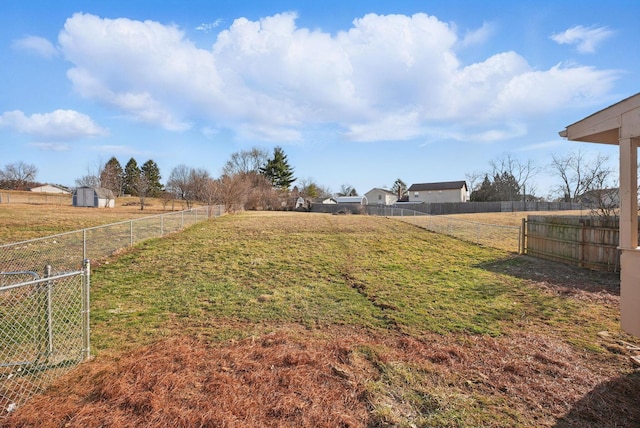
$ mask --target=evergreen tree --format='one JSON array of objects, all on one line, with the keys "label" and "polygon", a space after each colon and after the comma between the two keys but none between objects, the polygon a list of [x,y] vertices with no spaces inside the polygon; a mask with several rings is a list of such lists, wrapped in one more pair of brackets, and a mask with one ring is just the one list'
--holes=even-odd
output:
[{"label": "evergreen tree", "polygon": [[135,196],[139,195],[136,189],[141,173],[141,172],[135,159],[131,158],[127,163],[124,171],[123,190],[125,194],[129,194]]},{"label": "evergreen tree", "polygon": [[290,186],[296,179],[293,175],[293,170],[288,163],[287,157],[281,147],[275,147],[274,151],[273,158],[267,160],[266,164],[259,171],[271,182],[273,186],[279,189],[288,190]]},{"label": "evergreen tree", "polygon": [[105,165],[100,174],[100,186],[110,190],[117,196],[121,196],[123,192],[124,172],[118,160],[113,156]]},{"label": "evergreen tree", "polygon": [[495,174],[492,182],[488,175],[485,176],[481,184],[471,195],[470,200],[474,202],[501,201],[508,201],[519,200],[520,188],[514,176],[506,171],[501,174]]},{"label": "evergreen tree", "polygon": [[405,182],[399,178],[394,182],[394,183],[391,189],[391,191],[395,193],[398,198],[399,199],[400,199],[407,194],[407,186]]},{"label": "evergreen tree", "polygon": [[160,171],[158,166],[153,160],[149,160],[144,163],[141,169],[141,173],[144,177],[148,184],[147,196],[154,197],[160,196],[163,190],[163,187],[160,181],[161,179]]}]

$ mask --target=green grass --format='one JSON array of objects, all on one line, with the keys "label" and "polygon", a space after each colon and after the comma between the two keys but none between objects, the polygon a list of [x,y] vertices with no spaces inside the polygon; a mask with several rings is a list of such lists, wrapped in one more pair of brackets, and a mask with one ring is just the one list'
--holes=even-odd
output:
[{"label": "green grass", "polygon": [[615,322],[606,316],[612,311],[594,304],[577,304],[528,287],[520,280],[483,268],[487,264],[511,258],[511,254],[462,242],[442,235],[431,233],[391,219],[358,216],[298,215],[244,215],[225,217],[195,226],[184,232],[161,240],[150,240],[93,272],[92,310],[94,347],[97,351],[141,344],[180,331],[190,330],[217,336],[222,324],[226,335],[241,337],[264,325],[295,323],[308,327],[332,325],[352,325],[378,330],[389,329],[416,337],[429,333],[467,333],[499,336],[515,326],[547,328],[561,336],[570,333],[573,343],[588,349],[598,347],[592,344],[594,331],[617,329]]},{"label": "green grass", "polygon": [[304,341],[347,331],[365,332],[343,362],[352,370],[362,369],[363,398],[370,409],[369,426],[537,426],[553,424],[567,400],[567,382],[579,383],[581,397],[590,389],[593,373],[620,373],[628,369],[603,348],[597,333],[603,331],[630,340],[620,332],[617,306],[596,300],[579,300],[550,292],[508,273],[508,268],[528,263],[508,252],[476,245],[421,229],[396,219],[367,216],[339,216],[299,213],[244,213],[197,224],[180,233],[146,241],[122,254],[100,262],[92,270],[92,353],[118,357],[124,352],[165,338],[188,334],[214,341],[235,340],[283,329]]}]

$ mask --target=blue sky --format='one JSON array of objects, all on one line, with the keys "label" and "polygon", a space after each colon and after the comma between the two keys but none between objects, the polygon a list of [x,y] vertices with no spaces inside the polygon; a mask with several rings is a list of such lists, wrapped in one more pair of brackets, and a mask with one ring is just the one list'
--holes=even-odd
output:
[{"label": "blue sky", "polygon": [[[507,154],[523,162],[531,160],[541,167],[548,165],[553,153],[560,156],[578,149],[606,154],[616,168],[618,155],[615,147],[567,142],[558,137],[558,131],[592,113],[640,91],[640,25],[640,1],[570,1],[332,1],[65,1],[1,0],[0,13],[0,166],[22,161],[38,167],[38,181],[70,185],[115,155],[123,166],[132,156],[141,164],[151,158],[159,165],[164,181],[178,164],[207,169],[216,178],[231,153],[257,146],[271,151],[276,146],[282,146],[299,179],[310,179],[335,191],[347,183],[364,193],[373,187],[391,186],[398,177],[407,183],[464,180],[467,173],[490,171],[489,162]],[[547,197],[555,177],[544,172],[535,177],[537,195]]]}]

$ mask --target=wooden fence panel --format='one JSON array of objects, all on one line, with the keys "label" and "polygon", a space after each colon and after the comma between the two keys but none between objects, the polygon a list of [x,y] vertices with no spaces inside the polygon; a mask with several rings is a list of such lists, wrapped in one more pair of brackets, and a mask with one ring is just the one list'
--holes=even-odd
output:
[{"label": "wooden fence panel", "polygon": [[537,257],[561,262],[591,269],[617,272],[619,268],[619,236],[618,221],[595,218],[561,216],[528,216],[525,229],[525,253]]}]

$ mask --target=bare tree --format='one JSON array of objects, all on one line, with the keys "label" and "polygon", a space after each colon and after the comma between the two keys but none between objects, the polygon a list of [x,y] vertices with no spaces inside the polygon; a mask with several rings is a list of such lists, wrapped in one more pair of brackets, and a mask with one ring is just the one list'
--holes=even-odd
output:
[{"label": "bare tree", "polygon": [[250,184],[246,177],[240,174],[236,174],[234,175],[224,175],[215,181],[215,201],[220,204],[225,205],[225,210],[230,213],[232,213],[243,210],[248,198],[250,190]]},{"label": "bare tree", "polygon": [[560,183],[554,189],[555,193],[563,197],[565,201],[570,202],[578,201],[584,195],[592,191],[604,188],[610,184],[610,179],[613,175],[613,171],[607,164],[609,157],[600,153],[593,157],[589,158],[581,149],[563,156],[552,155],[552,161],[548,168],[559,177]]},{"label": "bare tree", "polygon": [[191,169],[189,174],[188,187],[188,199],[200,201],[207,201],[208,197],[208,190],[209,182],[212,180],[209,173],[205,170],[201,168],[196,169]]},{"label": "bare tree", "polygon": [[29,186],[35,182],[38,169],[32,164],[28,164],[21,161],[19,162],[5,165],[5,167],[0,170],[0,186],[4,188],[9,188],[17,190],[26,190]]},{"label": "bare tree", "polygon": [[480,186],[482,182],[484,177],[489,175],[485,172],[480,172],[474,171],[476,172],[466,173],[465,178],[469,187],[468,188],[469,193],[472,193],[477,190]]},{"label": "bare tree", "polygon": [[531,181],[540,171],[540,169],[533,160],[520,161],[507,152],[500,157],[490,162],[490,165],[493,170],[493,175],[504,176],[505,172],[514,178],[519,188],[524,200],[526,200],[527,194],[532,195],[534,194],[535,189]]},{"label": "bare tree", "polygon": [[266,164],[269,158],[269,152],[265,150],[255,147],[251,149],[233,153],[222,169],[222,175],[232,176],[238,174],[244,174],[259,173],[260,169]]},{"label": "bare tree", "polygon": [[167,190],[175,194],[178,199],[187,200],[189,192],[189,187],[191,168],[183,164],[180,164],[174,168],[171,172],[167,182]]},{"label": "bare tree", "polygon": [[147,176],[143,173],[142,173],[135,177],[131,183],[132,188],[135,192],[139,199],[140,207],[141,210],[144,210],[145,203],[146,199],[149,194],[151,190],[151,182]]},{"label": "bare tree", "polygon": [[89,173],[77,179],[75,179],[75,183],[77,187],[100,187],[100,182],[99,177],[93,174]]},{"label": "bare tree", "polygon": [[358,196],[357,192],[355,188],[349,184],[342,184],[338,193],[338,196]]}]

